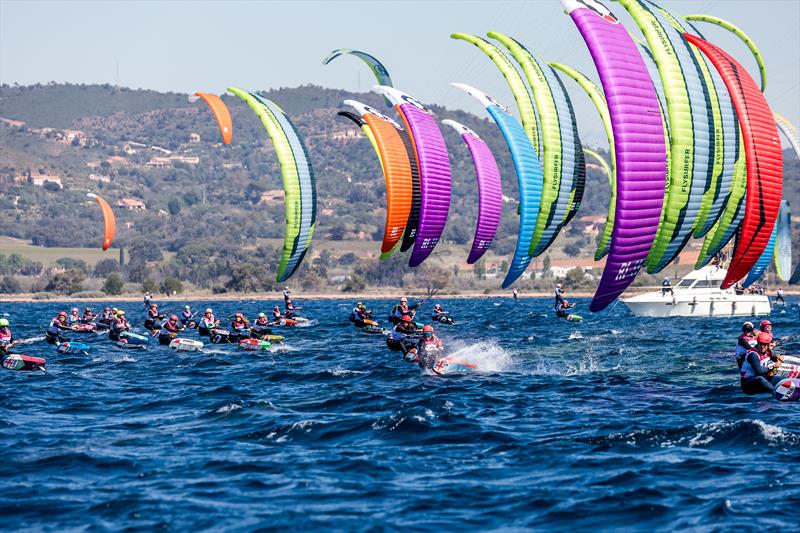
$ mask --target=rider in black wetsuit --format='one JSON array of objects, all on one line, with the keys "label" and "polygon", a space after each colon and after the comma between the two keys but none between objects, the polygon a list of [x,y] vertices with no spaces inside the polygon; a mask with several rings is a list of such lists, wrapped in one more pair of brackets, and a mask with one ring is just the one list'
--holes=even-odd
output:
[{"label": "rider in black wetsuit", "polygon": [[57,317],[53,319],[45,332],[46,341],[50,344],[58,344],[62,342],[65,342],[69,339],[62,335],[62,331],[70,331],[71,329],[68,323],[68,317],[66,312],[62,311],[58,313]]},{"label": "rider in black wetsuit", "polygon": [[161,327],[158,338],[160,345],[169,345],[172,340],[177,337],[178,333],[184,330],[184,328],[180,326],[178,316],[173,314]]},{"label": "rider in black wetsuit", "polygon": [[[756,347],[747,352],[741,367],[741,376],[740,383],[742,391],[746,394],[750,395],[762,393],[773,393],[774,387],[769,380],[773,372],[773,369],[779,367],[781,363],[775,355],[770,351],[770,345],[772,341],[772,335],[763,332],[758,335]],[[766,365],[762,365],[761,360],[769,356],[770,362]]]},{"label": "rider in black wetsuit", "polygon": [[387,337],[387,347],[393,351],[399,351],[405,354],[413,347],[416,341],[415,338],[417,331],[415,324],[409,315],[404,315],[399,322],[394,327]]},{"label": "rider in black wetsuit", "polygon": [[267,335],[271,335],[272,331],[269,326],[270,324],[265,314],[260,312],[253,325],[250,330],[252,338],[261,338]]}]

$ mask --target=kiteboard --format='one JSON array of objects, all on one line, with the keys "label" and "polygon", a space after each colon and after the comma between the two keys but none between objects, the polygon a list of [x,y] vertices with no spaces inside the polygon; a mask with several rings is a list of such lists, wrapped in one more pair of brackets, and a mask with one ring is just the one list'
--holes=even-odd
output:
[{"label": "kiteboard", "polygon": [[21,354],[9,354],[1,358],[1,366],[9,370],[24,371],[31,371],[40,370],[44,371],[46,362],[44,358],[35,357]]},{"label": "kiteboard", "polygon": [[437,358],[432,367],[433,372],[439,375],[461,373],[471,373],[477,371],[477,366],[461,357],[457,356],[445,356],[443,357]]},{"label": "kiteboard", "polygon": [[75,323],[70,328],[73,332],[82,333],[95,332],[97,328],[96,323]]},{"label": "kiteboard", "polygon": [[144,344],[135,344],[130,342],[129,343],[127,339],[123,338],[118,341],[114,344],[119,348],[126,349],[135,349],[146,350],[147,346]]},{"label": "kiteboard", "polygon": [[566,317],[567,322],[568,321],[575,322],[580,322],[584,319],[580,316],[581,315],[571,314]]},{"label": "kiteboard", "polygon": [[253,351],[266,350],[270,348],[271,342],[264,340],[251,338],[247,339],[243,339],[239,341],[237,347],[241,350]]},{"label": "kiteboard", "polygon": [[88,344],[83,343],[71,342],[63,342],[58,345],[58,352],[65,354],[80,354],[87,355],[90,348]]},{"label": "kiteboard", "polygon": [[788,378],[780,381],[776,386],[774,392],[774,397],[780,401],[800,401],[800,379],[794,378]]},{"label": "kiteboard", "polygon": [[120,333],[121,339],[126,339],[128,344],[133,344],[146,345],[148,342],[148,337],[127,331]]},{"label": "kiteboard", "polygon": [[170,348],[177,351],[201,351],[204,345],[203,342],[195,340],[182,338],[176,338],[171,340],[169,344]]},{"label": "kiteboard", "polygon": [[455,323],[454,319],[450,317],[442,315],[433,315],[431,320],[438,322],[442,324],[450,325],[454,325]]}]

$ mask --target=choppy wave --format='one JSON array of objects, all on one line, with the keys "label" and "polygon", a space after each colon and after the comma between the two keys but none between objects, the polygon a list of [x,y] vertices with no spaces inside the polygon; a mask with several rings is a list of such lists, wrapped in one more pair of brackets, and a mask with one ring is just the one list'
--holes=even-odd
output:
[{"label": "choppy wave", "polygon": [[[459,324],[435,327],[452,354],[470,358],[480,371],[462,375],[431,376],[387,349],[381,335],[365,335],[343,321],[353,302],[303,302],[303,312],[316,319],[314,327],[280,329],[287,341],[260,352],[238,351],[235,345],[206,345],[203,352],[176,353],[152,341],[147,351],[119,350],[103,336],[85,335],[74,339],[91,344],[90,356],[62,355],[43,341],[42,329],[59,307],[55,302],[0,307],[9,316],[24,353],[48,358],[48,374],[0,371],[0,435],[4,530],[140,529],[275,530],[562,530],[581,528],[624,530],[777,529],[796,525],[796,510],[788,504],[800,491],[794,470],[800,448],[800,405],[741,395],[731,349],[741,321],[734,319],[634,319],[621,304],[597,316],[585,311],[587,301],[576,300],[584,322],[569,323],[551,316],[551,300],[441,300]],[[263,309],[263,302],[221,302],[211,305],[221,317],[240,309],[250,316]],[[773,318],[778,336],[800,331],[796,306]],[[765,513],[753,512],[753,494],[778,502]],[[783,346],[787,353],[800,353],[800,340],[791,337]],[[383,317],[393,302],[366,301]],[[129,303],[129,313],[136,322],[139,306]]]}]

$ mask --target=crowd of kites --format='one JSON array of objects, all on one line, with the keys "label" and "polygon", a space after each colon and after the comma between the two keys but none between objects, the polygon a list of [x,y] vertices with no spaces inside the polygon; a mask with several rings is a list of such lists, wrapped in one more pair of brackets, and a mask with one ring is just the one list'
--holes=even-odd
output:
[{"label": "crowd of kites", "polygon": [[[585,41],[598,73],[601,86],[567,65],[546,62],[510,36],[495,31],[486,34],[499,45],[476,35],[456,33],[450,37],[473,44],[496,65],[511,89],[521,120],[517,120],[502,104],[476,88],[460,83],[452,84],[480,102],[497,125],[509,149],[519,185],[519,230],[514,254],[502,286],[507,289],[525,270],[533,258],[543,254],[578,210],[584,192],[586,156],[593,158],[607,173],[612,191],[607,219],[594,259],[606,258],[606,265],[589,309],[599,312],[615,300],[643,268],[655,274],[672,262],[692,238],[704,238],[696,269],[708,264],[732,239],[735,245],[723,289],[746,277],[745,286],[754,283],[774,259],[779,278],[794,283],[800,281],[800,264],[791,275],[790,211],[782,195],[783,164],[779,128],[800,158],[798,132],[785,118],[773,114],[762,93],[767,85],[763,60],[754,43],[736,26],[713,16],[693,15],[679,19],[648,0],[619,0],[645,37],[641,42],[602,4],[595,0],[560,0]],[[397,120],[361,102],[345,100],[351,110],[338,113],[357,124],[374,148],[386,179],[387,211],[380,258],[386,259],[399,247],[401,252],[411,250],[409,266],[418,267],[436,247],[448,218],[451,190],[449,155],[439,125],[431,112],[414,98],[395,88],[384,64],[366,52],[343,49],[332,51],[323,64],[343,55],[357,56],[369,66],[379,83],[375,88],[397,115]],[[310,246],[317,218],[316,184],[306,147],[288,116],[271,99],[232,86],[227,90],[242,100],[256,113],[272,142],[281,168],[286,204],[286,233],[276,281],[284,282],[297,270]],[[477,177],[479,204],[477,226],[467,263],[476,262],[491,245],[500,222],[502,207],[501,175],[491,149],[475,132],[453,120],[441,121],[457,130],[470,152]],[[563,77],[573,79],[594,103],[608,139],[610,162],[581,145],[575,114]],[[752,51],[760,70],[760,87],[734,57],[703,38],[694,21],[717,24],[739,36]],[[231,143],[233,130],[231,115],[222,100],[214,94],[197,92],[189,101],[203,100],[214,114],[225,144]],[[109,248],[114,235],[114,215],[103,198],[90,194],[100,205],[106,222],[103,249]]]}]

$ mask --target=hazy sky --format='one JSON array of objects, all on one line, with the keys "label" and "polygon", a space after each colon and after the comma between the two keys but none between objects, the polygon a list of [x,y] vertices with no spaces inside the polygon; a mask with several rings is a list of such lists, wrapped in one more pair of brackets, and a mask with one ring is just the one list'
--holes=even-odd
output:
[{"label": "hazy sky", "polygon": [[[449,33],[459,31],[483,35],[492,29],[508,33],[548,60],[566,63],[597,79],[588,51],[569,17],[564,14],[558,0],[517,1],[361,2],[68,1],[0,0],[0,82],[26,84],[40,82],[115,83],[118,63],[120,85],[185,93],[201,90],[221,93],[231,84],[258,90],[312,83],[327,87],[366,91],[373,83],[371,73],[354,57],[343,57],[324,67],[320,61],[334,48],[362,49],[378,57],[388,68],[396,86],[424,102],[464,108],[484,117],[482,109],[472,98],[448,85],[455,80],[478,87],[513,108],[514,103],[501,75],[486,56],[469,43],[449,39]],[[800,0],[722,0],[712,1],[662,0],[661,5],[676,15],[710,13],[739,25],[753,38],[766,58],[768,77],[767,97],[774,110],[789,117],[796,125],[800,118]],[[575,104],[582,136],[592,143],[605,143],[603,133],[590,102],[571,81],[565,81]],[[727,31],[703,23],[704,35],[736,56],[758,80],[754,60],[745,46]],[[606,2],[631,31],[639,32],[621,5]]]}]

